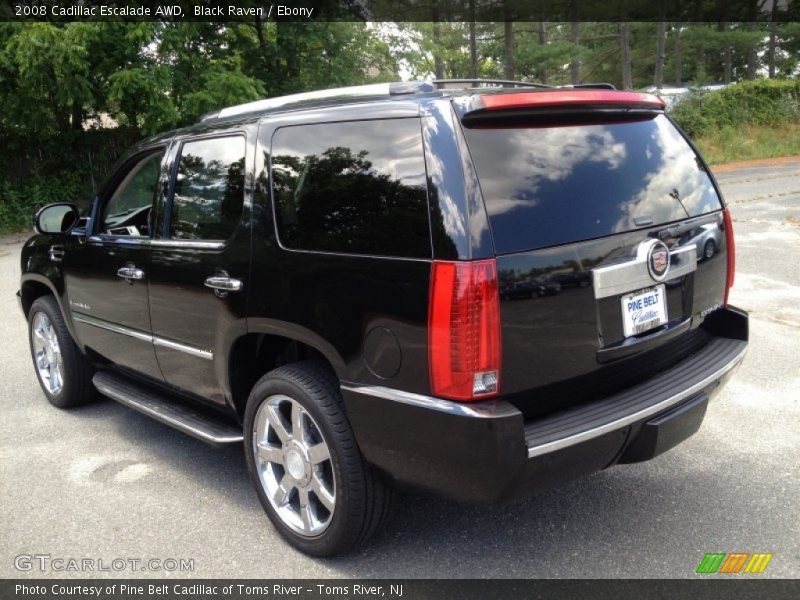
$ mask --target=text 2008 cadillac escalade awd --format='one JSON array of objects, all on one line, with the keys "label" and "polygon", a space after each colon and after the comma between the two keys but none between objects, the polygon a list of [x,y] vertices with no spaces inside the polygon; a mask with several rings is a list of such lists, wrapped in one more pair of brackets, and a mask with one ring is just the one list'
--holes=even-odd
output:
[{"label": "text 2008 cadillac escalade awd", "polygon": [[711,395],[743,357],[747,346],[748,316],[727,303],[735,272],[732,221],[708,167],[654,96],[599,86],[552,88],[519,83],[469,81],[373,85],[277,98],[220,110],[197,125],[143,141],[122,160],[83,216],[69,203],[46,206],[35,217],[38,233],[23,246],[20,303],[30,326],[31,353],[43,392],[56,407],[73,407],[100,393],[212,444],[241,443],[259,499],[276,528],[291,544],[315,556],[347,551],[371,535],[387,515],[394,485],[412,486],[464,501],[495,502],[617,464],[649,460],[698,431]]}]

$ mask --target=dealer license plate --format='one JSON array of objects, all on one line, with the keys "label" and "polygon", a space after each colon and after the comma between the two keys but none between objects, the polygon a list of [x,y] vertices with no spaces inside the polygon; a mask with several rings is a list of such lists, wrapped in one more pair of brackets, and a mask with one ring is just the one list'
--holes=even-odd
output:
[{"label": "dealer license plate", "polygon": [[626,295],[621,298],[621,304],[624,336],[628,337],[645,332],[665,324],[668,320],[664,285],[657,286]]}]

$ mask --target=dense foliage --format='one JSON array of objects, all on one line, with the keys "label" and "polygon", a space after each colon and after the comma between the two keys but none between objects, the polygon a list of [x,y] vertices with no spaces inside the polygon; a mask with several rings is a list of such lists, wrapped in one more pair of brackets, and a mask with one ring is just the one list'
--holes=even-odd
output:
[{"label": "dense foliage", "polygon": [[[196,121],[205,112],[258,98],[336,86],[412,78],[502,77],[561,84],[604,80],[621,87],[735,81],[765,76],[796,77],[800,60],[800,25],[796,23],[725,23],[715,24],[643,23],[454,23],[368,24],[357,22],[278,23],[255,20],[235,23],[146,22],[0,23],[0,231],[28,228],[34,208],[52,201],[87,199],[123,150],[144,136]],[[786,83],[758,83],[689,99],[676,114],[692,134],[730,122],[776,123],[785,118],[796,118],[797,81]]]},{"label": "dense foliage", "polygon": [[377,38],[364,23],[253,23],[138,23],[104,22],[55,24],[47,23],[0,23],[0,232],[29,226],[34,208],[55,200],[87,200],[125,148],[144,136],[196,121],[202,114],[224,106],[287,93],[397,78],[397,67],[386,41]]},{"label": "dense foliage", "polygon": [[760,125],[776,127],[792,123],[800,123],[800,79],[786,80],[762,80],[744,82],[717,91],[709,92],[697,91],[680,100],[671,111],[672,115],[690,136],[699,136],[716,129],[746,125]]}]

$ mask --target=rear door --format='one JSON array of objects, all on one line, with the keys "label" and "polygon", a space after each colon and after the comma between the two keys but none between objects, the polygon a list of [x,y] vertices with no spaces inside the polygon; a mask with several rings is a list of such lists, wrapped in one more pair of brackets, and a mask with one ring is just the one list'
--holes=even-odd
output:
[{"label": "rear door", "polygon": [[208,135],[187,137],[177,140],[172,165],[172,181],[162,229],[152,244],[150,263],[150,312],[156,355],[164,377],[168,383],[222,405],[226,402],[227,358],[219,353],[230,346],[230,340],[244,333],[246,294],[250,265],[250,242],[249,193],[246,185],[249,168],[246,158],[248,137],[247,129],[235,129]]},{"label": "rear door", "polygon": [[[659,111],[605,111],[552,114],[519,114],[500,120],[470,121],[463,129],[479,179],[494,239],[501,290],[538,285],[544,294],[505,294],[501,303],[503,351],[503,393],[526,399],[524,407],[528,413],[544,412],[607,393],[674,363],[703,342],[701,333],[693,332],[702,314],[723,302],[726,272],[724,235],[714,235],[722,229],[721,202],[705,166],[673,124]],[[697,252],[698,235],[721,246],[707,257]]]}]

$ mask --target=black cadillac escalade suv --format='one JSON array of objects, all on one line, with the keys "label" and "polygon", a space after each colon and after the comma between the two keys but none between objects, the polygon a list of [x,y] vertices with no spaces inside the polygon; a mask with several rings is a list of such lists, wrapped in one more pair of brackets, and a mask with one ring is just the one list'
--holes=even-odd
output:
[{"label": "black cadillac escalade suv", "polygon": [[[72,204],[48,205],[36,215],[36,230],[22,251],[21,307],[29,323],[31,353],[42,390],[55,407],[74,407],[101,393],[211,444],[241,443],[257,494],[274,526],[291,544],[315,556],[349,550],[372,534],[388,513],[392,487],[403,484],[469,502],[496,502],[617,464],[649,460],[690,436],[700,427],[710,396],[742,358],[747,347],[748,316],[727,303],[735,272],[732,223],[710,170],[655,97],[598,86],[555,88],[508,82],[452,81],[372,85],[270,99],[220,110],[191,127],[143,141],[123,159],[82,216]],[[707,229],[717,229],[719,245],[710,257],[698,252],[694,238]]]}]

